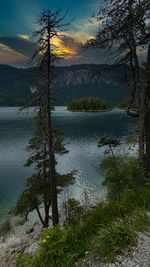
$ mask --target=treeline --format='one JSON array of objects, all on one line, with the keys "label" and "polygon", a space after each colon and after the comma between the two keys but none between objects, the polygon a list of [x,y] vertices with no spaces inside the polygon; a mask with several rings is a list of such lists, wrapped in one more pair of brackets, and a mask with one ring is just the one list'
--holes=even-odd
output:
[{"label": "treeline", "polygon": [[[57,67],[55,68],[57,80],[54,92],[54,97],[53,101],[54,105],[59,105],[66,106],[68,102],[73,99],[77,99],[83,96],[97,96],[107,100],[117,105],[120,102],[124,100],[129,96],[130,92],[129,86],[124,86],[122,82],[124,74],[124,70],[127,69],[127,74],[129,78],[130,72],[130,68],[126,67],[126,65],[119,66],[105,65],[91,65],[85,64],[83,65],[75,65],[68,67]],[[19,69],[5,65],[0,65],[0,106],[21,106],[31,97],[31,93],[30,88],[32,84],[38,88],[40,87],[40,80],[38,71],[38,67]],[[99,78],[97,74],[100,70],[102,73],[102,79],[99,84]],[[92,79],[89,79],[89,74],[90,76],[93,72]],[[68,73],[69,75],[69,84],[68,81]],[[109,79],[109,83],[105,82]],[[76,83],[76,79],[79,81]]]},{"label": "treeline", "polygon": [[109,104],[104,100],[98,97],[81,97],[81,98],[73,100],[68,104],[68,110],[73,111],[104,111],[109,110],[111,109],[111,105]]}]

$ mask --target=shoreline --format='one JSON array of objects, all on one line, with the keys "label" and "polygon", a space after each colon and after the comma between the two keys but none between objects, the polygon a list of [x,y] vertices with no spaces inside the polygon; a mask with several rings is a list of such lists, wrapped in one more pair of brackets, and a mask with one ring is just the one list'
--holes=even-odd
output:
[{"label": "shoreline", "polygon": [[[113,110],[113,108],[110,109],[99,109],[98,110],[96,109],[96,110],[85,110],[84,108],[83,110],[72,110],[67,108],[67,111],[69,111],[69,112],[87,112],[88,113],[88,112],[95,113],[95,112],[108,112],[108,111],[112,111]],[[117,107],[116,107],[117,108]],[[115,108],[114,109],[115,109]]]}]

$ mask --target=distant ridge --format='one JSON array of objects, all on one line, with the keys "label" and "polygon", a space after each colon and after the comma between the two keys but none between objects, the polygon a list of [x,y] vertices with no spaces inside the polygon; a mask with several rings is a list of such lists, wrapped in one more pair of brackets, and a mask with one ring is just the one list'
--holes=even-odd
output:
[{"label": "distant ridge", "polygon": [[[64,67],[56,67],[56,75],[57,79],[54,100],[54,105],[66,105],[70,100],[84,96],[98,96],[103,98],[112,103],[117,104],[125,100],[128,97],[130,89],[122,83],[124,82],[126,74],[130,78],[130,70],[128,66],[122,65],[105,65],[85,64],[80,65],[75,65]],[[38,74],[38,70],[36,67],[28,68],[17,68],[7,65],[0,65],[0,106],[19,106],[24,104],[24,102],[31,96],[30,85],[39,87],[40,81]]]}]

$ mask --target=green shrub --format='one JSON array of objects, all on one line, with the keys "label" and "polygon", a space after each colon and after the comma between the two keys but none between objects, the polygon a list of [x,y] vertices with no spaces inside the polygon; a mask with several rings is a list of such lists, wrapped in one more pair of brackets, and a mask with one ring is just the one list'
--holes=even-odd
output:
[{"label": "green shrub", "polygon": [[84,211],[83,207],[81,205],[80,201],[77,200],[73,198],[69,198],[64,204],[65,211],[66,215],[66,222],[69,223],[73,222],[73,221],[78,219],[83,216]]},{"label": "green shrub", "polygon": [[0,235],[5,235],[11,231],[11,224],[10,219],[6,219],[0,226]]},{"label": "green shrub", "polygon": [[[80,234],[84,233],[83,232],[79,230],[80,224],[77,224],[77,226],[67,228],[59,226],[53,227],[55,228],[45,230],[43,239],[41,245],[41,247],[37,253],[35,259],[35,266],[38,267],[72,267],[79,254],[84,250],[85,252],[85,239],[81,238]],[[84,244],[84,248],[82,250],[82,243]]]},{"label": "green shrub", "polygon": [[108,191],[108,198],[111,200],[120,200],[121,197],[124,192],[129,189],[133,190],[137,190],[140,186],[140,182],[139,184],[141,170],[140,169],[139,162],[136,158],[130,157],[132,158],[126,158],[119,156],[108,156],[108,157],[104,159],[100,165],[100,169],[103,174],[105,179],[103,184],[107,187]]},{"label": "green shrub", "polygon": [[[83,223],[79,221],[77,221],[77,222],[71,225],[71,227],[69,227],[68,232],[67,244],[68,244],[69,251],[74,254],[75,252],[75,258],[78,258],[79,256],[83,256],[85,251],[88,249],[89,243],[89,238],[90,240],[91,236],[89,236],[85,230]],[[92,236],[92,231],[91,234]]]},{"label": "green shrub", "polygon": [[98,234],[92,243],[93,251],[102,258],[105,259],[109,260],[113,260],[117,254],[121,253],[122,251],[125,247],[129,247],[133,245],[135,245],[136,241],[137,240],[136,235],[132,228],[128,224],[121,222],[119,223],[115,222],[102,229],[98,232]]},{"label": "green shrub", "polygon": [[44,237],[42,243],[42,247],[43,245],[44,250],[49,250],[51,254],[58,257],[62,252],[61,253],[61,248],[64,244],[66,242],[67,236],[67,230],[65,228],[58,225],[59,226],[54,227],[50,229],[46,229],[44,232]]},{"label": "green shrub", "polygon": [[141,211],[136,212],[135,215],[134,214],[131,218],[130,224],[131,223],[135,230],[139,231],[140,232],[147,231],[149,229],[150,225],[150,217],[147,213],[140,210]]},{"label": "green shrub", "polygon": [[48,266],[49,262],[52,264],[49,266],[59,266],[58,263],[62,261],[65,257],[66,251],[66,245],[67,235],[68,235],[67,231],[64,227],[58,226],[57,226],[50,229],[46,229],[44,232],[44,236],[41,244],[41,248],[37,255],[37,257],[38,257],[42,258],[42,254],[43,256],[42,262],[46,265],[44,266]]},{"label": "green shrub", "polygon": [[121,201],[121,205],[123,206],[126,213],[132,213],[136,208],[140,208],[146,210],[150,210],[150,188],[142,188],[136,191],[131,190],[127,190],[122,196]]},{"label": "green shrub", "polygon": [[105,203],[101,203],[93,210],[87,213],[87,215],[86,215],[83,223],[84,227],[84,230],[87,234],[94,233],[101,227],[103,227],[113,221],[120,217],[124,217],[125,215],[124,209],[123,208],[119,202],[112,201],[112,202]]},{"label": "green shrub", "polygon": [[25,254],[20,254],[22,255],[17,256],[16,261],[16,267],[34,267],[35,266],[33,261],[32,257]]}]

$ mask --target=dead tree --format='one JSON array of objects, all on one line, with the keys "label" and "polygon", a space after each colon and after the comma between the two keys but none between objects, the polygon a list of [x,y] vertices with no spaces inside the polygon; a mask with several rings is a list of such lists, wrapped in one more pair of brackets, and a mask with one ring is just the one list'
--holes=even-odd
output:
[{"label": "dead tree", "polygon": [[38,29],[33,35],[38,39],[36,43],[37,47],[37,50],[33,56],[33,59],[38,61],[39,66],[39,70],[42,82],[40,92],[41,90],[41,105],[44,107],[46,116],[46,129],[47,133],[48,153],[48,157],[49,165],[48,163],[49,173],[49,180],[51,191],[51,197],[52,215],[53,225],[58,224],[59,220],[58,212],[57,193],[57,186],[55,164],[55,159],[53,146],[54,140],[53,142],[52,119],[51,113],[52,107],[52,100],[55,76],[55,71],[54,64],[58,59],[60,55],[56,55],[56,48],[53,44],[53,37],[59,37],[60,32],[64,30],[64,28],[69,24],[65,24],[64,21],[66,14],[63,17],[61,14],[61,10],[57,10],[56,12],[52,12],[48,9],[42,12],[37,21],[37,25]]}]

